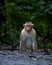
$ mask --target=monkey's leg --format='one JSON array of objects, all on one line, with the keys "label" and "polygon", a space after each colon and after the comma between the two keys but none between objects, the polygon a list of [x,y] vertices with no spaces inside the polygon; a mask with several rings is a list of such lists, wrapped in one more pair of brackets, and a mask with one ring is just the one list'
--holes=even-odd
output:
[{"label": "monkey's leg", "polygon": [[37,44],[36,43],[32,43],[32,50],[33,52],[37,51]]}]

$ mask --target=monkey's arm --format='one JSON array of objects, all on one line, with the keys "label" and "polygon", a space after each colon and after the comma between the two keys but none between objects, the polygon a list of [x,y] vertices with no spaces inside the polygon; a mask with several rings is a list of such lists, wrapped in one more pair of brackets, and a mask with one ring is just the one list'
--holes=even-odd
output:
[{"label": "monkey's arm", "polygon": [[25,35],[22,33],[21,32],[20,39],[20,51],[25,50],[25,46],[26,48],[25,43]]}]

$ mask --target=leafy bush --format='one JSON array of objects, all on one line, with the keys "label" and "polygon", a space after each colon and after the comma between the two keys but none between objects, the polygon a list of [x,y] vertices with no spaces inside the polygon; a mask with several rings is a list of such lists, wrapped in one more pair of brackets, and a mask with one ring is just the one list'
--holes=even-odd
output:
[{"label": "leafy bush", "polygon": [[[52,18],[52,7],[51,0],[48,0],[46,3],[46,0],[39,0],[41,1],[37,0],[30,0],[32,1],[28,0],[14,0],[16,1],[12,0],[5,0],[5,6],[3,7],[6,7],[6,12],[5,10],[1,8],[3,11],[2,12],[5,17],[6,15],[7,21],[6,19],[6,23],[2,23],[0,26],[1,34],[0,36],[2,40],[3,41],[8,44],[9,43],[13,45],[17,45],[15,44],[19,45],[20,40],[19,42],[20,38],[20,31],[22,30],[23,26],[23,24],[27,21],[32,21],[33,24],[34,22],[34,27],[36,31],[38,36],[43,36],[43,38],[46,34],[46,36],[50,34],[51,32],[52,34],[52,24],[51,26],[52,21],[51,16]],[[37,45],[42,48],[44,46],[41,44],[41,43]],[[51,46],[49,45],[48,45],[49,47]]]},{"label": "leafy bush", "polygon": [[52,50],[52,43],[48,43],[48,48],[51,48]]}]

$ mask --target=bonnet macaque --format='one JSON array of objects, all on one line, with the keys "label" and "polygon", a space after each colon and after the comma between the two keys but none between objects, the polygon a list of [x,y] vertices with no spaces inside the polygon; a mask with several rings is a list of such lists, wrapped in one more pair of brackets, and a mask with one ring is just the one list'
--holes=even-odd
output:
[{"label": "bonnet macaque", "polygon": [[36,33],[34,29],[33,28],[34,24],[33,24],[30,22],[25,22],[27,23],[23,24],[24,27],[21,32],[20,39],[20,51],[26,51],[27,50],[36,51],[37,49],[36,37]]}]

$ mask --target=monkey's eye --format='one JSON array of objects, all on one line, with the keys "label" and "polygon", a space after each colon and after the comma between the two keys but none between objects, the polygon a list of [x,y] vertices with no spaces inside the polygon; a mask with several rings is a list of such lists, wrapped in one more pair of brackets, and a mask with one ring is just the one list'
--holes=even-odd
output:
[{"label": "monkey's eye", "polygon": [[28,25],[26,26],[30,26],[32,25]]}]

